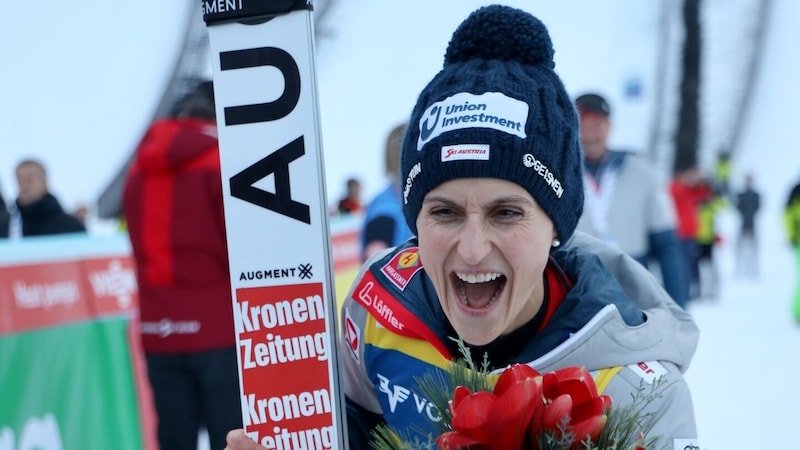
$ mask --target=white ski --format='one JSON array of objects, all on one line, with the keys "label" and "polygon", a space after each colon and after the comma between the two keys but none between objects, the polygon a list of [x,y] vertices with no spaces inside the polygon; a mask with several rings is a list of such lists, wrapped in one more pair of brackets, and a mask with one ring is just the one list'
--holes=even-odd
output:
[{"label": "white ski", "polygon": [[344,449],[346,441],[344,403],[339,381],[336,345],[336,309],[324,175],[314,57],[314,35],[311,1],[277,0],[201,0],[204,18],[208,27],[217,114],[225,214],[239,358],[239,369],[245,429],[249,436],[269,449],[287,450],[293,448]]}]

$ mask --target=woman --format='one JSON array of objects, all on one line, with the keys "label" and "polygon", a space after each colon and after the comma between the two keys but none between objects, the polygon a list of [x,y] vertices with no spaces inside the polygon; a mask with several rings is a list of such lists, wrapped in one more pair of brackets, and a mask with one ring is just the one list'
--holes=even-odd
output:
[{"label": "woman", "polygon": [[[485,354],[494,369],[525,362],[542,372],[569,366],[583,366],[595,376],[599,388],[619,406],[628,405],[641,385],[663,380],[663,396],[647,406],[658,418],[650,436],[660,436],[659,446],[696,445],[696,432],[690,394],[683,375],[695,350],[699,333],[692,319],[674,303],[647,270],[625,256],[584,235],[573,235],[584,205],[577,116],[554,67],[552,46],[545,26],[532,15],[510,7],[492,6],[477,10],[455,31],[445,56],[444,67],[420,94],[404,139],[402,157],[404,217],[417,238],[375,256],[365,263],[342,308],[343,330],[340,355],[348,412],[350,449],[369,449],[370,431],[380,422],[426,439],[440,416],[419,389],[417,380],[425,374],[446,368],[452,359],[461,356],[455,338],[463,341],[479,364]],[[256,449],[239,431],[229,434],[229,449]]]}]

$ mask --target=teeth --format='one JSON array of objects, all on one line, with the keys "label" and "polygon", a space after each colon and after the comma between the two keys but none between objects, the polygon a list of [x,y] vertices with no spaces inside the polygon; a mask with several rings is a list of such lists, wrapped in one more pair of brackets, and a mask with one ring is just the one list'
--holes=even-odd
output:
[{"label": "teeth", "polygon": [[[456,273],[456,277],[462,282],[471,284],[482,283],[492,281],[502,276],[500,273],[489,273],[471,274]],[[458,291],[460,301],[466,306],[470,306],[466,296],[466,288],[462,285]],[[485,306],[486,309],[493,304],[499,292],[495,291],[490,301]]]},{"label": "teeth", "polygon": [[502,275],[498,273],[464,274],[460,273],[456,273],[457,278],[464,282],[472,284],[485,282],[492,281],[496,279]]}]

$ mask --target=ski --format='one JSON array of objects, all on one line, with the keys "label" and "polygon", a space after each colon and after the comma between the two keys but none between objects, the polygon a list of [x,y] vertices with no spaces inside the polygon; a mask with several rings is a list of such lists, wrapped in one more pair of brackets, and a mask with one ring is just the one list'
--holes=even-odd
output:
[{"label": "ski", "polygon": [[346,441],[344,403],[340,386],[336,342],[336,302],[320,131],[318,98],[314,59],[314,33],[311,1],[279,0],[200,0],[208,32],[217,116],[226,228],[237,341],[242,412],[246,434],[267,448],[282,449],[298,448],[344,449]]}]

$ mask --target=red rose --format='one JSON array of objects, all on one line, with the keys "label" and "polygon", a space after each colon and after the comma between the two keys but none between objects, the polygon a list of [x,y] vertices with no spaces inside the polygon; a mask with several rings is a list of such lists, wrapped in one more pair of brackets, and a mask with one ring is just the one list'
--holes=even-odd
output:
[{"label": "red rose", "polygon": [[523,364],[515,364],[503,371],[499,376],[492,392],[484,391],[473,392],[463,386],[456,387],[449,405],[453,418],[451,424],[452,430],[440,435],[436,444],[443,450],[469,449],[474,450],[511,450],[536,447],[537,437],[545,430],[555,434],[560,439],[565,438],[564,433],[572,433],[572,443],[581,442],[588,436],[593,440],[598,437],[606,422],[606,415],[612,400],[607,396],[598,394],[593,378],[584,368],[570,367],[542,375],[531,367]]}]

